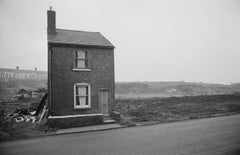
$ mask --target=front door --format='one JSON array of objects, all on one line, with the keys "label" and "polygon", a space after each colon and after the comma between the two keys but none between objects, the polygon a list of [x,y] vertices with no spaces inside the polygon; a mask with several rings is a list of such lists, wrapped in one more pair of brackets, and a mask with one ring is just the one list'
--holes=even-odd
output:
[{"label": "front door", "polygon": [[110,99],[109,98],[110,94],[109,96],[109,90],[100,90],[99,94],[100,108],[101,113],[105,114],[109,114],[109,103]]}]

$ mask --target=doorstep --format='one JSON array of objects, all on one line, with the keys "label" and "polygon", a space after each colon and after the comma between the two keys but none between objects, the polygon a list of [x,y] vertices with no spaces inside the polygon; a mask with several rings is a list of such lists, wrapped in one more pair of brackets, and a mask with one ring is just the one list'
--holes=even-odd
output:
[{"label": "doorstep", "polygon": [[111,123],[113,124],[100,125],[90,126],[83,127],[79,127],[64,129],[57,130],[55,134],[61,134],[76,133],[88,132],[95,131],[109,130],[114,129],[122,128],[126,127],[116,123]]}]

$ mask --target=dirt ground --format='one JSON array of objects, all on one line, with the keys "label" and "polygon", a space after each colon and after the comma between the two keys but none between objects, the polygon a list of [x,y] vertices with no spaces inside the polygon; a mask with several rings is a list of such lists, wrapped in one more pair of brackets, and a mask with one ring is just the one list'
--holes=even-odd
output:
[{"label": "dirt ground", "polygon": [[132,121],[137,123],[142,122],[149,122],[153,121],[162,122],[166,122],[182,120],[192,119],[213,117],[227,115],[236,114],[240,113],[240,94],[233,94],[231,95],[223,95],[201,96],[193,96],[162,98],[156,98],[134,99],[117,99],[116,102],[115,109],[119,112],[126,117],[130,118]]},{"label": "dirt ground", "polygon": [[[201,96],[193,96],[162,98],[120,99],[116,99],[115,110],[121,113],[121,114],[127,121],[122,124],[129,126],[134,126],[134,124],[141,124],[152,122],[160,122],[158,123],[192,119],[204,118],[236,114],[240,114],[240,94],[234,94],[230,95],[223,95]],[[39,124],[26,122],[22,123],[17,123],[11,120],[4,120],[3,111],[8,113],[13,111],[17,108],[25,108],[29,109],[34,108],[39,104],[39,101],[22,101],[20,102],[16,102],[10,103],[4,102],[0,103],[0,110],[1,114],[0,125],[0,141],[5,140],[13,140],[21,138],[26,138],[51,134],[51,133],[56,131],[56,128],[52,128],[44,124],[44,122]]]}]

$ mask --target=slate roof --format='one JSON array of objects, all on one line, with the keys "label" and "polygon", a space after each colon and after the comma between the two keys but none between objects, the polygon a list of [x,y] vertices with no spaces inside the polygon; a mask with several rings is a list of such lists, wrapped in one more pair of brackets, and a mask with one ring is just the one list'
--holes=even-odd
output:
[{"label": "slate roof", "polygon": [[57,34],[48,34],[48,42],[50,43],[69,44],[80,45],[93,46],[97,46],[114,48],[110,41],[109,41],[99,32],[94,32],[80,31],[70,30],[60,29],[56,29]]}]

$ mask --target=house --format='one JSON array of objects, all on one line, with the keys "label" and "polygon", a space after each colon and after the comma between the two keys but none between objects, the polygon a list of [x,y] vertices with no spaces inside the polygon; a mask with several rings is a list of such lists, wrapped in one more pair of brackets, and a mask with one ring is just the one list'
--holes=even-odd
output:
[{"label": "house", "polygon": [[84,117],[109,115],[112,110],[115,99],[115,88],[114,65],[114,47],[101,33],[97,32],[78,31],[74,30],[58,29],[56,27],[56,13],[51,8],[47,12],[48,49],[48,91],[49,95],[48,102],[49,110],[52,114],[51,119],[58,118]]},{"label": "house", "polygon": [[45,71],[40,71],[36,69],[38,68],[34,68],[34,70],[32,70],[20,69],[19,66],[16,66],[16,69],[0,68],[0,81],[4,81],[19,80],[30,80],[43,81],[47,81],[47,72]]}]

